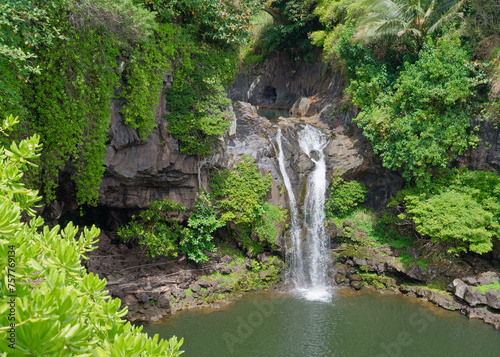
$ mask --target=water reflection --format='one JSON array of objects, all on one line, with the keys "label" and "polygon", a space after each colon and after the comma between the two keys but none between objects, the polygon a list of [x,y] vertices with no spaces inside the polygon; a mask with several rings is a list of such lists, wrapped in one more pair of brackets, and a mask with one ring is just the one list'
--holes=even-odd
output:
[{"label": "water reflection", "polygon": [[498,357],[500,349],[500,333],[491,327],[477,320],[470,320],[459,314],[438,309],[417,300],[394,295],[362,294],[336,290],[329,302],[311,301],[290,294],[268,293],[250,294],[226,309],[208,313],[204,310],[184,312],[156,324],[146,324],[144,330],[150,333],[159,333],[161,338],[168,338],[174,334],[185,338],[185,357],[213,356],[256,357],[304,356],[311,357],[340,356],[403,356],[407,357],[436,356],[467,356]]}]

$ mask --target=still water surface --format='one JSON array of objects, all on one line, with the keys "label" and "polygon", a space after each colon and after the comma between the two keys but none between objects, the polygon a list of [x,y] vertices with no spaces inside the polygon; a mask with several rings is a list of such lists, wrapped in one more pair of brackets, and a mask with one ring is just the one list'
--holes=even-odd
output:
[{"label": "still water surface", "polygon": [[294,295],[271,292],[252,293],[231,305],[219,310],[192,310],[179,313],[158,323],[145,324],[144,331],[165,338],[175,335],[184,338],[183,357],[265,357],[279,357],[374,356],[419,356],[467,356],[500,357],[500,332],[478,320],[471,320],[455,312],[449,312],[411,298],[393,295],[383,295],[372,293],[356,293],[349,290],[335,290],[330,302],[310,301]]},{"label": "still water surface", "polygon": [[291,116],[287,110],[266,109],[257,109],[257,114],[260,116],[266,117],[268,119],[272,121],[277,119],[281,117],[287,118]]}]

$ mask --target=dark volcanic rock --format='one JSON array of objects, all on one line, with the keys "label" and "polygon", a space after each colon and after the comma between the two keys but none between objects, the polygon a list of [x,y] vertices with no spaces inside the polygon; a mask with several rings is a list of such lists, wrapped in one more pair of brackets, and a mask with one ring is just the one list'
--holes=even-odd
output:
[{"label": "dark volcanic rock", "polygon": [[363,284],[361,281],[351,281],[350,285],[356,290],[360,290],[362,288]]},{"label": "dark volcanic rock", "polygon": [[169,293],[164,293],[159,297],[157,302],[159,307],[162,308],[169,308],[170,306],[170,298],[171,294]]},{"label": "dark volcanic rock", "polygon": [[475,290],[471,287],[469,285],[466,289],[464,296],[464,300],[471,306],[482,305],[486,305],[487,301],[486,296],[482,294],[479,290]]},{"label": "dark volcanic rock", "polygon": [[492,308],[495,309],[500,310],[500,291],[491,289],[486,291],[485,296],[487,301],[487,305]]}]

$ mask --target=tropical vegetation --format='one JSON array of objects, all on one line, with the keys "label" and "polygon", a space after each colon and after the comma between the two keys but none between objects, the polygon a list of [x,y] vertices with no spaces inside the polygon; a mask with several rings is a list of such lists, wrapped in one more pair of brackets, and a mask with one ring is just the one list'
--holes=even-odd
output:
[{"label": "tropical vegetation", "polygon": [[[213,153],[234,118],[226,91],[238,70],[253,68],[252,60],[261,62],[274,53],[284,54],[292,61],[324,61],[324,73],[332,73],[345,79],[344,100],[332,110],[332,116],[350,107],[356,115],[351,125],[360,129],[383,166],[406,182],[387,210],[376,212],[362,206],[369,190],[362,184],[336,173],[332,178],[325,213],[330,221],[352,220],[365,229],[371,244],[389,244],[396,248],[429,245],[453,255],[489,253],[500,236],[500,175],[468,168],[469,157],[477,145],[486,150],[493,144],[478,139],[484,127],[497,128],[500,120],[500,12],[497,1],[487,0],[125,0],[4,0],[0,5],[0,118],[5,119],[0,127],[0,265],[1,272],[0,347],[5,352],[10,323],[8,295],[15,293],[16,353],[50,356],[76,355],[91,356],[178,356],[182,341],[151,338],[122,319],[126,313],[118,299],[111,299],[104,289],[107,281],[85,271],[80,262],[95,247],[98,228],[50,227],[37,215],[41,207],[61,196],[61,185],[69,186],[75,206],[97,205],[104,170],[104,160],[110,122],[110,103],[117,106],[124,123],[137,133],[137,141],[144,141],[162,123],[179,144],[179,152],[203,160]],[[212,171],[206,193],[202,188],[192,210],[170,200],[153,201],[118,231],[124,242],[150,256],[173,258],[182,253],[194,264],[207,262],[218,238],[232,240],[249,256],[276,249],[276,240],[287,229],[287,211],[268,202],[272,176],[262,175],[252,160],[247,157],[229,170]],[[167,97],[164,117],[159,117],[157,108],[163,95]],[[172,82],[167,83],[165,73],[173,73]]]},{"label": "tropical vegetation", "polygon": [[[133,326],[122,318],[127,314],[127,308],[121,308],[121,301],[110,297],[105,289],[106,280],[86,271],[81,264],[81,259],[87,259],[85,255],[95,249],[100,230],[94,226],[82,230],[70,223],[62,230],[60,226],[48,227],[40,216],[36,216],[34,209],[41,198],[36,191],[26,188],[22,181],[24,172],[34,165],[31,161],[40,155],[40,137],[35,135],[18,143],[12,142],[9,148],[0,147],[0,214],[0,268],[2,276],[0,283],[0,349],[4,355],[15,356],[37,355],[50,356],[140,356],[146,354],[150,356],[178,356],[182,353],[179,349],[183,341],[173,337],[168,341],[160,340],[157,335],[152,338],[141,332],[142,327]],[[10,115],[0,126],[0,133],[7,133],[19,121]]]}]

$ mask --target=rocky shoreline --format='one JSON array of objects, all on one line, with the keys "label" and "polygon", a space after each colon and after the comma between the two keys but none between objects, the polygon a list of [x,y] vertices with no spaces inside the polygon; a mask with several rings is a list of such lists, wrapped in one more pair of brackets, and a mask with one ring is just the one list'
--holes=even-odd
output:
[{"label": "rocky shoreline", "polygon": [[226,249],[233,254],[210,253],[210,262],[197,264],[188,261],[183,256],[173,259],[160,258],[156,259],[145,257],[135,250],[131,249],[102,233],[99,237],[98,249],[88,254],[89,260],[84,262],[88,271],[107,279],[106,289],[113,298],[120,298],[123,306],[129,308],[126,318],[130,321],[156,321],[181,310],[200,307],[212,307],[225,304],[247,291],[271,288],[280,280],[284,265],[278,257],[262,253],[252,258],[235,254],[236,250]]},{"label": "rocky shoreline", "polygon": [[333,279],[333,284],[339,286],[348,286],[355,290],[359,290],[366,286],[381,292],[390,292],[418,298],[422,300],[431,302],[440,307],[452,311],[457,311],[470,318],[480,319],[500,330],[500,273],[494,269],[474,274],[474,269],[467,269],[463,267],[452,267],[447,264],[430,264],[426,266],[417,263],[403,264],[399,258],[401,251],[412,250],[399,250],[388,247],[374,247],[358,246],[345,244],[341,247],[334,249],[332,253],[336,262],[334,269],[330,274]]},{"label": "rocky shoreline", "polygon": [[[99,238],[99,248],[89,254],[85,265],[88,271],[107,279],[106,289],[113,298],[120,298],[129,311],[126,317],[129,321],[157,321],[184,309],[221,307],[242,296],[245,292],[272,288],[280,282],[285,265],[278,257],[264,254],[251,258],[235,254],[212,253],[209,262],[197,265],[181,257],[174,260],[148,258],[103,234]],[[470,318],[480,319],[500,330],[500,272],[492,270],[466,275],[473,270],[438,268],[434,266],[426,267],[416,264],[405,265],[398,258],[398,250],[390,247],[369,247],[345,244],[331,251],[336,264],[330,274],[333,286],[348,287],[356,291],[368,288],[384,293],[402,294],[430,302],[446,310],[457,311]],[[432,281],[452,281],[443,288],[436,288]],[[461,273],[463,278],[455,277]]]}]

